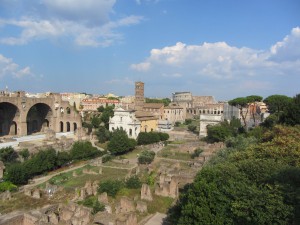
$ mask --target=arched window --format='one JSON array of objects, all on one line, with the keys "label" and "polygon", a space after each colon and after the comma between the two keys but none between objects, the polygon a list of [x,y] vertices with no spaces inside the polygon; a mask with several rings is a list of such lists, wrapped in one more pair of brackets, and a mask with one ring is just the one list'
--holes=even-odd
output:
[{"label": "arched window", "polygon": [[67,114],[70,114],[71,113],[71,109],[68,107],[66,108]]}]

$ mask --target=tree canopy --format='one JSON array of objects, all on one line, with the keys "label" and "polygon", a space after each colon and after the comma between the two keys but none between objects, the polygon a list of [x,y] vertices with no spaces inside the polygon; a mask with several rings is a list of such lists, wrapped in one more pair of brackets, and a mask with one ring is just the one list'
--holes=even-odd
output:
[{"label": "tree canopy", "polygon": [[115,155],[122,154],[134,149],[137,143],[136,142],[134,139],[130,139],[125,131],[122,129],[117,128],[116,130],[112,132],[110,141],[109,142],[107,146],[107,150],[111,152],[111,154]]},{"label": "tree canopy", "polygon": [[292,99],[290,97],[283,95],[271,95],[264,99],[264,101],[268,107],[269,112],[272,113],[278,113],[285,110],[286,108],[289,104]]},{"label": "tree canopy", "polygon": [[300,126],[290,127],[276,126],[271,130],[265,132],[261,142],[256,142],[254,137],[244,137],[242,136],[232,137],[228,143],[228,148],[221,151],[198,173],[193,183],[187,186],[182,190],[177,204],[169,211],[168,218],[172,224],[250,224],[300,224],[300,204],[300,145],[299,141],[300,133]]}]

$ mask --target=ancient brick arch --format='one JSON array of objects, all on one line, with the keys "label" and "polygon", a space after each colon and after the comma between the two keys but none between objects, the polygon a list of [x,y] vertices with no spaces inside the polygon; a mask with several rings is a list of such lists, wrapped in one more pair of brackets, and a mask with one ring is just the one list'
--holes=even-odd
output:
[{"label": "ancient brick arch", "polygon": [[16,105],[9,102],[0,102],[0,136],[11,135],[17,135],[17,122],[19,118],[20,114],[20,112],[17,106]]},{"label": "ancient brick arch", "polygon": [[50,94],[49,96],[41,98],[33,98],[25,97],[25,93],[20,92],[10,96],[0,96],[0,136],[13,135],[21,136],[38,132],[44,132],[48,127],[56,132],[61,132],[74,131],[82,127],[81,117],[77,111],[72,108],[67,101],[62,101],[62,100],[59,94]]}]

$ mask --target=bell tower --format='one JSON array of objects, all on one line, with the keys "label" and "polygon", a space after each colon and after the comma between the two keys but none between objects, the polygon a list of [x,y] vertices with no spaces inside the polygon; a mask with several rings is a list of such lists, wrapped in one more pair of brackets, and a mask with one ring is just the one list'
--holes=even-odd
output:
[{"label": "bell tower", "polygon": [[135,110],[142,110],[144,105],[144,83],[140,81],[136,82],[135,83]]}]

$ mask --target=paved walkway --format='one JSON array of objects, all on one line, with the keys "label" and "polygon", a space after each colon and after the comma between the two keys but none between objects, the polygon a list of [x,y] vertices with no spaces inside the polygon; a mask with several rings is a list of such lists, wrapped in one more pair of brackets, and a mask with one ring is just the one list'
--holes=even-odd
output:
[{"label": "paved walkway", "polygon": [[159,213],[157,212],[151,219],[147,221],[144,225],[162,225],[163,223],[164,217],[165,219],[167,215],[165,214]]}]

